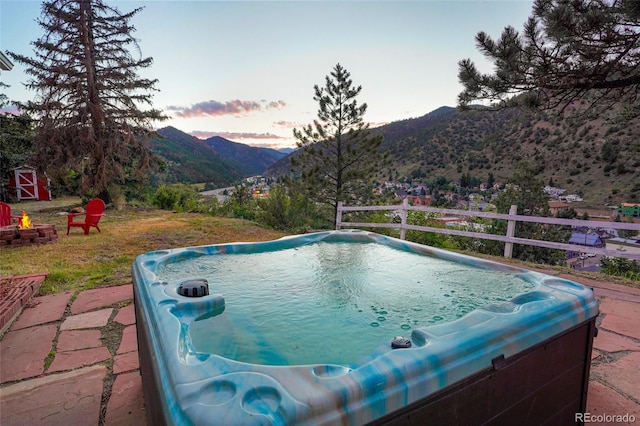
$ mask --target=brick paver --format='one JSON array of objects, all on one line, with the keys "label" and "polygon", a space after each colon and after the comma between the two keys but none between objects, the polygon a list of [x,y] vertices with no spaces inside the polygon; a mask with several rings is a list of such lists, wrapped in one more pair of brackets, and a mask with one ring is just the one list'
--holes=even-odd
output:
[{"label": "brick paver", "polygon": [[638,339],[640,339],[640,327],[638,327],[638,320],[640,317],[640,303],[636,303],[607,297],[602,300],[600,308],[602,312],[605,316],[601,324],[601,328],[608,330],[614,331],[620,334]]},{"label": "brick paver", "polygon": [[81,292],[71,306],[71,313],[76,314],[103,307],[113,305],[117,303],[132,300],[133,296],[133,289],[132,285],[125,285],[121,286],[111,287],[88,290]]},{"label": "brick paver", "polygon": [[98,425],[103,387],[103,380],[107,371],[106,366],[94,366],[65,373],[47,376],[22,382],[2,388],[0,403],[1,425],[6,426],[59,426],[82,425]]},{"label": "brick paver", "polygon": [[[587,405],[586,412],[595,416],[604,415],[624,415],[626,414],[635,416],[636,422],[640,421],[640,405],[624,397],[612,389],[592,379],[589,384]],[[602,426],[600,425],[611,425],[612,422],[592,422],[588,425]],[[622,425],[632,423],[615,423]]]},{"label": "brick paver", "polygon": [[113,374],[119,374],[124,372],[128,372],[139,369],[139,360],[137,351],[135,351],[117,355],[114,357]]},{"label": "brick paver", "polygon": [[5,277],[0,277],[0,286],[3,287],[2,298],[0,298],[0,332],[4,332],[19,314],[25,305],[38,291],[47,274],[35,274]]},{"label": "brick paver", "polygon": [[135,308],[133,304],[131,304],[125,307],[120,308],[114,320],[119,323],[125,325],[130,325],[135,324],[136,320],[135,319]]},{"label": "brick paver", "polygon": [[16,330],[55,321],[61,320],[64,314],[67,305],[73,294],[72,292],[65,292],[52,295],[42,296],[33,298],[29,304],[28,308],[24,310],[16,322],[12,326],[12,330]]},{"label": "brick paver", "polygon": [[142,386],[142,379],[139,372],[130,372],[132,373],[121,374],[117,376],[113,385],[110,399],[107,406],[107,410],[105,420],[105,426],[121,426],[142,425],[146,425],[146,419]]},{"label": "brick paver", "polygon": [[119,354],[121,354],[133,351],[137,351],[138,348],[137,343],[137,337],[136,326],[132,325],[125,328],[123,332],[122,340],[117,352]]},{"label": "brick paver", "polygon": [[45,325],[10,332],[6,334],[0,343],[0,383],[4,383],[12,381],[36,376],[43,373],[45,360],[51,350],[53,340],[56,334],[57,325]]},{"label": "brick paver", "polygon": [[627,337],[601,329],[598,331],[598,335],[594,340],[594,348],[608,352],[615,352],[631,350],[640,351],[640,343],[637,342]]},{"label": "brick paver", "polygon": [[60,327],[60,330],[72,330],[81,329],[102,327],[106,325],[114,309],[111,308],[101,310],[70,316],[67,317]]},{"label": "brick paver", "polygon": [[81,349],[92,348],[103,346],[100,340],[101,334],[100,330],[70,330],[60,332],[57,343],[56,348],[57,351],[69,351]]},{"label": "brick paver", "polygon": [[106,347],[96,347],[98,348],[93,348],[69,351],[67,352],[57,352],[53,361],[48,370],[49,373],[53,372],[64,371],[92,365],[111,358],[111,355]]},{"label": "brick paver", "polygon": [[604,362],[593,367],[592,374],[602,381],[607,383],[639,401],[640,401],[640,352],[632,352],[610,363]]}]

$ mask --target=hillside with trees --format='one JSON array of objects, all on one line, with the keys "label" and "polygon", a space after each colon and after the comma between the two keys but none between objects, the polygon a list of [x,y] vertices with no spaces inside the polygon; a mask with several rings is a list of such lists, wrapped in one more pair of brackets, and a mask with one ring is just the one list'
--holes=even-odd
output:
[{"label": "hillside with trees", "polygon": [[245,176],[249,176],[262,174],[268,167],[275,163],[278,159],[283,158],[285,154],[273,149],[260,147],[254,147],[244,144],[231,141],[219,136],[215,136],[204,140],[204,143],[215,151],[224,159],[231,162],[235,162],[239,167],[238,171]]},{"label": "hillside with trees", "polygon": [[[530,159],[536,166],[537,178],[582,195],[587,205],[600,206],[626,201],[634,202],[640,198],[640,119],[628,117],[613,110],[607,114],[588,112],[584,114],[555,114],[549,111],[534,111],[519,107],[496,110],[484,110],[478,107],[463,111],[448,107],[442,107],[422,117],[395,122],[373,129],[372,133],[381,134],[384,139],[381,149],[389,151],[391,164],[378,172],[378,180],[431,179],[441,175],[457,182],[463,175],[472,176],[486,183],[490,172],[497,182],[506,182],[522,159]],[[288,158],[284,158],[266,171],[267,176],[279,176],[288,173]]]},{"label": "hillside with trees", "polygon": [[285,154],[272,149],[249,146],[231,141],[217,136],[204,140],[199,139],[173,127],[169,126],[157,131],[158,136],[151,141],[152,150],[164,161],[165,166],[160,176],[166,182],[198,183],[205,182],[210,183],[215,187],[227,186],[243,178],[262,174],[266,168],[274,163]]},{"label": "hillside with trees", "polygon": [[172,127],[166,127],[157,131],[159,137],[152,138],[151,145],[152,149],[164,162],[165,166],[160,174],[160,179],[170,183],[186,183],[209,182],[216,186],[226,186],[243,177],[241,173],[213,150],[203,141]]},{"label": "hillside with trees", "polygon": [[533,111],[517,107],[495,111],[458,111],[449,117],[431,126],[399,139],[386,135],[386,126],[377,129],[385,138],[384,147],[390,150],[394,163],[390,169],[383,173],[384,178],[418,178],[442,175],[455,180],[465,173],[475,176],[486,182],[490,171],[498,182],[505,182],[521,159],[529,158],[536,166],[539,178],[575,193],[581,194],[587,204],[595,205],[614,204],[624,200],[633,201],[640,199],[640,120],[633,118],[628,119],[614,111],[609,114],[588,113],[563,116],[545,111]]}]

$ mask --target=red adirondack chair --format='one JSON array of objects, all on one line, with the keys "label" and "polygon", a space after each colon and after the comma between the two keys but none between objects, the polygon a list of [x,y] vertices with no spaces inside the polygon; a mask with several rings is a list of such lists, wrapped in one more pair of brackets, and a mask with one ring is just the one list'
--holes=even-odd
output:
[{"label": "red adirondack chair", "polygon": [[18,219],[22,216],[16,216],[11,214],[11,207],[7,204],[3,202],[0,202],[0,226],[6,226],[11,225],[12,219]]},{"label": "red adirondack chair", "polygon": [[[67,235],[69,235],[69,231],[71,227],[79,227],[83,229],[85,235],[88,235],[91,227],[95,227],[100,232],[101,232],[98,224],[103,214],[105,207],[104,201],[98,198],[94,198],[88,202],[84,213],[72,213],[68,214]],[[85,215],[85,221],[74,221],[75,217]]]}]

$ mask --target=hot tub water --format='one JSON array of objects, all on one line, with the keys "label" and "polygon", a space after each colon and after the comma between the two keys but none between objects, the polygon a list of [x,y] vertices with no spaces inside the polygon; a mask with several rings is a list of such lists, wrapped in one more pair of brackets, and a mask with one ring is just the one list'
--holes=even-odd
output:
[{"label": "hot tub water", "polygon": [[526,281],[519,274],[489,271],[476,267],[373,243],[319,242],[299,247],[247,254],[203,256],[166,264],[157,271],[158,278],[170,283],[194,274],[208,280],[210,294],[219,293],[224,297],[225,309],[217,315],[188,324],[191,342],[198,352],[213,353],[242,362],[270,365],[288,365],[333,363],[353,366],[380,346],[386,347],[395,335],[411,336],[411,329],[456,320],[486,303],[503,301],[534,288],[534,284]]}]

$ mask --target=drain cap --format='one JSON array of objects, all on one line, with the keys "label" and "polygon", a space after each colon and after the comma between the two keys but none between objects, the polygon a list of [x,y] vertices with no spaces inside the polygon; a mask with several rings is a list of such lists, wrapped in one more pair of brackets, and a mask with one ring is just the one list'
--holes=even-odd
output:
[{"label": "drain cap", "polygon": [[411,340],[407,338],[400,336],[395,336],[391,342],[391,346],[393,349],[402,348],[410,348],[411,346]]},{"label": "drain cap", "polygon": [[187,297],[201,297],[209,294],[208,281],[205,279],[195,279],[182,282],[178,288],[178,294]]}]

